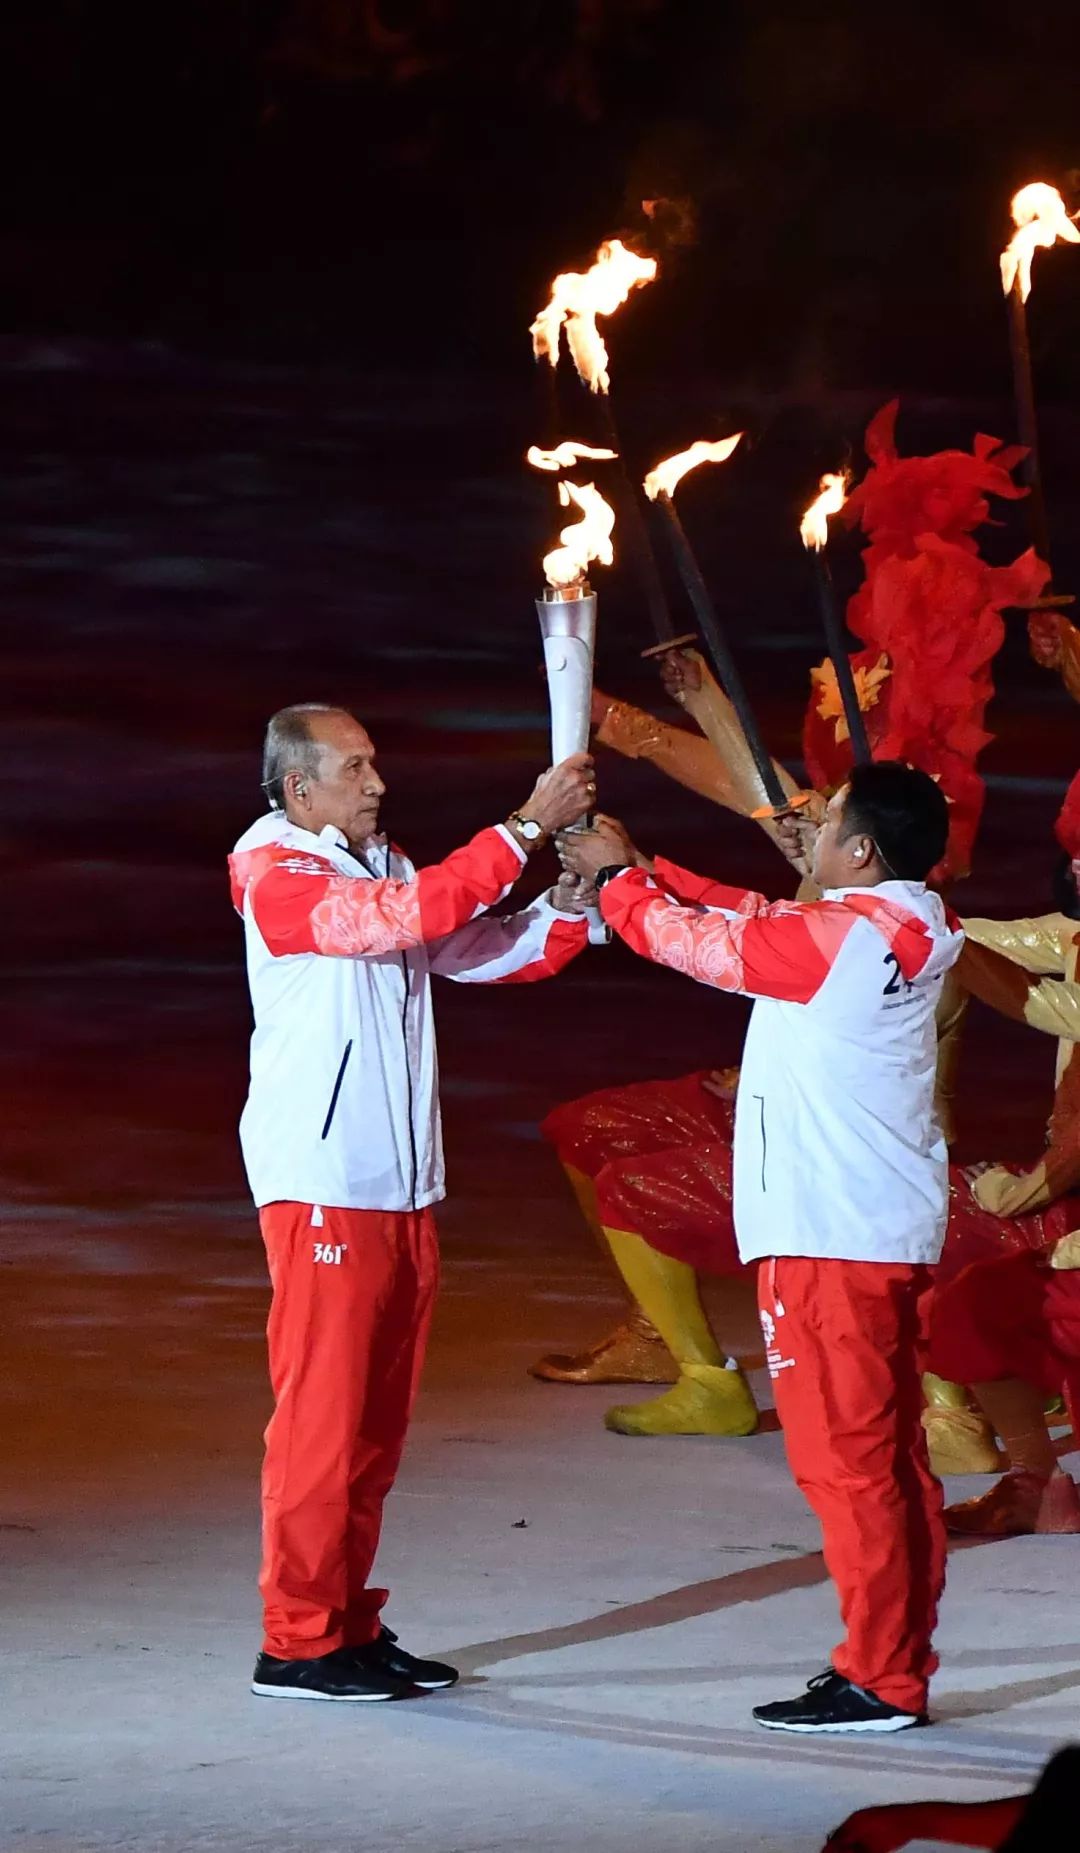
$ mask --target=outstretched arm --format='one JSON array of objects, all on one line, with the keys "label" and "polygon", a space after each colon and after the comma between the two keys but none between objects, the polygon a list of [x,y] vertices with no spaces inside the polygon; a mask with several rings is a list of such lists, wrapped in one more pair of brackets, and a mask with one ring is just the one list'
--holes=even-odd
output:
[{"label": "outstretched arm", "polygon": [[[663,659],[664,680],[669,692],[693,718],[726,768],[734,794],[733,809],[747,816],[771,802],[733,706],[697,651],[672,652]],[[786,794],[791,797],[798,787],[784,767],[773,760],[774,769]]]},{"label": "outstretched arm", "polygon": [[[312,954],[356,958],[406,951],[446,936],[504,897],[524,866],[527,850],[506,824],[483,830],[463,848],[406,880],[345,875],[317,853],[283,851],[274,844],[253,852],[252,864],[232,872],[265,942],[273,956]],[[595,797],[590,755],[576,754],[542,774],[522,811],[510,819],[526,818],[550,835],[587,811]]]},{"label": "outstretched arm", "polygon": [[597,690],[594,702],[598,723],[595,739],[625,757],[648,760],[660,771],[696,794],[735,811],[740,810],[739,794],[732,774],[709,740],[682,727],[671,725],[626,702],[603,696]]},{"label": "outstretched arm", "polygon": [[964,930],[969,943],[989,947],[1029,973],[1064,975],[1069,949],[1080,930],[1080,924],[1059,913],[1042,916],[1004,920],[978,918],[964,921]]},{"label": "outstretched arm", "polygon": [[340,874],[320,857],[298,854],[270,862],[264,873],[251,878],[247,891],[253,918],[270,952],[276,957],[311,953],[344,958],[372,957],[410,949],[445,936],[506,895],[522,869],[526,856],[502,826],[484,830],[441,863],[422,869],[409,880],[371,879]]},{"label": "outstretched arm", "polygon": [[519,913],[500,917],[485,916],[466,925],[433,947],[429,958],[432,972],[463,983],[528,983],[555,976],[589,943],[589,924],[584,908],[567,907],[563,882]]},{"label": "outstretched arm", "polygon": [[1045,974],[1065,972],[1068,945],[1080,931],[1077,923],[1060,914],[1033,921],[964,921],[966,941],[957,970],[959,980],[967,991],[1003,1015],[1059,1038],[1080,1042],[1080,984]]},{"label": "outstretched arm", "polygon": [[1077,1187],[1080,1182],[1080,1052],[1074,1051],[1058,1085],[1050,1121],[1047,1148],[1037,1164],[1028,1171],[1017,1175],[1000,1166],[993,1167],[976,1178],[972,1188],[976,1201],[989,1212],[1004,1217],[1011,1217],[1044,1208]]},{"label": "outstretched arm", "polygon": [[1035,611],[1029,618],[1028,625],[1032,657],[1041,666],[1058,672],[1066,689],[1075,701],[1080,701],[1080,630],[1059,611]]},{"label": "outstretched arm", "polygon": [[713,892],[724,897],[712,910],[681,904],[662,892],[646,871],[631,867],[608,881],[600,894],[603,917],[632,949],[650,960],[679,971],[706,985],[737,994],[808,1004],[824,982],[847,935],[858,916],[845,907],[822,903],[810,908],[791,902],[771,902],[753,892],[713,887]]},{"label": "outstretched arm", "polygon": [[[629,757],[645,757],[683,785],[745,817],[770,803],[734,708],[696,650],[667,652],[661,659],[661,671],[667,693],[696,721],[704,739],[669,725],[630,704],[597,697],[598,740]],[[782,786],[789,795],[798,789],[784,767],[773,762]],[[775,837],[772,820],[763,820],[762,828]]]}]

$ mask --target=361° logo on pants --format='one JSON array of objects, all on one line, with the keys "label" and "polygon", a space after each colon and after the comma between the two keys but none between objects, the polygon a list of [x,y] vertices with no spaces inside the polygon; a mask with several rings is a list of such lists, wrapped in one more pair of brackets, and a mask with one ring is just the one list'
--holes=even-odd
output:
[{"label": "361\u00b0 logo on pants", "polygon": [[320,1242],[314,1242],[314,1262],[340,1266],[348,1247],[348,1243],[336,1244]]}]

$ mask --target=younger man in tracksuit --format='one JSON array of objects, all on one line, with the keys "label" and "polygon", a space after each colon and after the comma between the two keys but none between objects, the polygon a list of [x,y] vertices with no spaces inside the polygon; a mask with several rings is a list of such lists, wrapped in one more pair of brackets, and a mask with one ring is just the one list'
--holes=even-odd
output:
[{"label": "younger man in tracksuit", "polygon": [[824,898],[814,903],[779,902],[703,880],[659,859],[649,866],[619,826],[602,819],[592,834],[560,841],[566,865],[599,881],[604,918],[637,952],[714,988],[756,998],[742,1059],[734,1144],[734,1209],[741,1259],[761,1261],[758,1296],[770,1370],[792,1472],[821,1523],[826,1562],[837,1586],[846,1639],[801,1698],[755,1708],[755,1720],[769,1728],[801,1732],[896,1731],[926,1722],[927,1683],[937,1664],[931,1644],[946,1563],[941,1490],[930,1472],[921,1422],[921,1354],[932,1267],[941,1253],[947,1217],[947,1154],[934,1111],[935,1009],[945,973],[961,953],[962,931],[924,881],[944,852],[948,829],[946,802],[933,779],[904,765],[883,762],[858,768],[831,803],[815,844],[813,874]]}]

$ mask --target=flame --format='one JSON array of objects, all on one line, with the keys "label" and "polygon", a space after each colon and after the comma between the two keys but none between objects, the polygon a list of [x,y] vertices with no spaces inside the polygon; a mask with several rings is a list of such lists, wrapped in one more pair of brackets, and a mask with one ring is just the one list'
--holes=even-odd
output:
[{"label": "flame", "polygon": [[[811,683],[818,693],[818,714],[822,720],[833,720],[835,737],[838,743],[849,738],[849,731],[835,667],[831,660],[827,659],[822,664],[811,670]],[[878,704],[884,684],[893,673],[888,656],[882,652],[876,664],[869,666],[852,666],[858,707],[864,714]]]},{"label": "flame", "polygon": [[670,498],[685,474],[705,462],[721,463],[731,456],[744,434],[739,432],[733,436],[714,442],[698,440],[686,450],[661,462],[644,477],[643,488],[648,499],[655,500],[660,493]]},{"label": "flame", "polygon": [[547,359],[554,368],[559,360],[559,330],[565,327],[567,346],[582,381],[594,392],[609,392],[608,351],[595,323],[598,315],[609,316],[624,303],[632,290],[656,279],[657,261],[629,250],[618,238],[601,243],[594,262],[586,273],[562,273],[554,280],[550,299],[530,327],[535,359]]},{"label": "flame", "polygon": [[581,512],[581,520],[570,524],[559,533],[560,546],[544,556],[543,567],[546,580],[552,587],[561,589],[576,584],[584,578],[589,564],[593,559],[609,566],[615,557],[611,538],[615,519],[614,511],[592,484],[580,485],[561,480],[558,486],[559,501],[563,507],[576,506]]},{"label": "flame", "polygon": [[1018,280],[1022,302],[1026,302],[1030,294],[1032,281],[1031,272],[1032,259],[1037,248],[1050,248],[1059,240],[1080,244],[1080,230],[1069,216],[1059,191],[1046,183],[1033,182],[1020,189],[1012,198],[1010,211],[1017,230],[1000,258],[1003,291],[1008,296]]},{"label": "flame", "polygon": [[820,492],[818,496],[805,512],[800,523],[800,534],[805,547],[820,551],[828,544],[828,519],[844,506],[852,474],[845,470],[839,473],[824,473],[820,480]]},{"label": "flame", "polygon": [[564,441],[549,451],[533,444],[526,452],[526,461],[536,469],[553,473],[574,467],[581,458],[593,460],[614,460],[618,454],[615,450],[604,448],[596,448],[572,441]]}]

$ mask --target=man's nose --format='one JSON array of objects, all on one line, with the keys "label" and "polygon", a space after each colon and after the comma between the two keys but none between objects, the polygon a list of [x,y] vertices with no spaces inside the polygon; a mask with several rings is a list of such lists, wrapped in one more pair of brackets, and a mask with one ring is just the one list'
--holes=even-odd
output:
[{"label": "man's nose", "polygon": [[384,796],[386,792],[386,785],[378,774],[373,771],[369,774],[366,784],[367,795],[377,798]]}]

